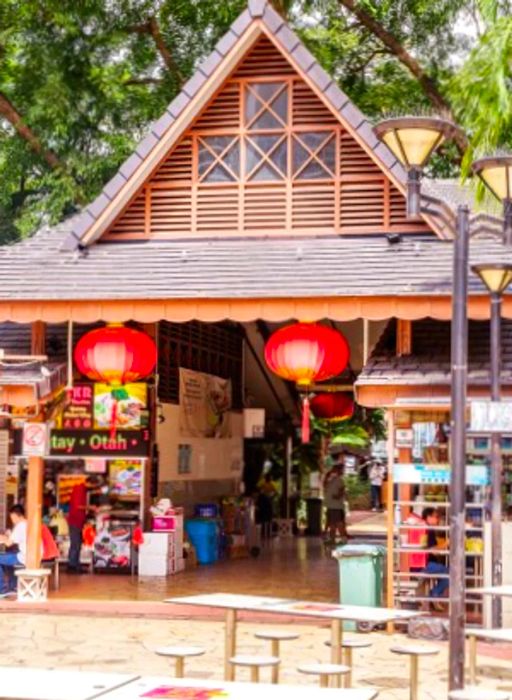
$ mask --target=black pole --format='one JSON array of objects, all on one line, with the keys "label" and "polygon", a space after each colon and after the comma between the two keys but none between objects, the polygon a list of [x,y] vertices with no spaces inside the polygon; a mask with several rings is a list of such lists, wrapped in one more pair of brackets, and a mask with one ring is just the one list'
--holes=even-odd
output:
[{"label": "black pole", "polygon": [[[492,568],[492,585],[497,586],[502,584],[502,536],[501,532],[502,504],[501,486],[502,480],[501,435],[497,433],[491,433],[491,546]],[[490,329],[491,361],[491,401],[500,401],[501,339],[501,303],[502,299],[500,293],[491,293],[491,325]],[[492,596],[492,627],[497,628],[502,627],[502,604],[499,596]]]},{"label": "black pole", "polygon": [[458,206],[457,213],[456,236],[454,243],[451,338],[451,436],[450,529],[450,564],[449,573],[450,595],[449,668],[449,690],[464,688],[465,632],[464,628],[465,616],[465,494],[467,364],[468,342],[467,299],[469,240],[469,210],[467,206]]},{"label": "black pole", "polygon": [[421,169],[415,167],[411,167],[408,172],[407,189],[407,197],[406,201],[407,205],[407,219],[418,219],[420,215],[420,193]]}]

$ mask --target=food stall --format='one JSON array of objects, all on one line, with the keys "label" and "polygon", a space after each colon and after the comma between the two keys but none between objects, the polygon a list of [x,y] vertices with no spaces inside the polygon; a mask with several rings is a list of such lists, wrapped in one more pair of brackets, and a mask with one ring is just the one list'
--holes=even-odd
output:
[{"label": "food stall", "polygon": [[[62,556],[66,561],[69,545],[65,522],[73,487],[89,478],[93,480],[94,486],[89,495],[90,506],[95,506],[96,514],[86,531],[83,564],[89,564],[95,572],[129,572],[133,564],[133,530],[143,519],[145,490],[150,449],[149,414],[147,407],[147,385],[142,383],[124,385],[116,397],[115,424],[111,425],[113,395],[111,388],[101,384],[84,384],[76,384],[71,391],[67,405],[55,421],[49,440],[49,455],[44,459],[43,514],[46,520],[57,528],[57,537]],[[23,500],[26,486],[26,459],[18,456],[18,498]],[[18,429],[14,433],[15,455],[22,453],[17,447],[21,436]]]}]

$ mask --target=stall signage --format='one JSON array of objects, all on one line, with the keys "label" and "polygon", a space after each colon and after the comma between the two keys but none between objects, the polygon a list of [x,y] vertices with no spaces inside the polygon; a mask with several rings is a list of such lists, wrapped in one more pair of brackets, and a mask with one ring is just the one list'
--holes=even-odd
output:
[{"label": "stall signage", "polygon": [[[407,464],[395,463],[393,470],[393,483],[414,484],[447,485],[450,483],[451,475],[451,470],[449,465],[437,464]],[[487,486],[490,482],[490,475],[489,468],[484,465],[466,465],[466,484],[474,486]]]},{"label": "stall signage", "polygon": [[77,384],[71,388],[69,402],[64,410],[60,421],[59,428],[66,429],[93,429],[93,385],[89,384]]},{"label": "stall signage", "polygon": [[100,457],[129,456],[148,456],[149,446],[149,430],[133,431],[117,431],[113,437],[109,431],[77,430],[52,430],[50,437],[49,455],[54,456],[96,456]]},{"label": "stall signage", "polygon": [[512,401],[499,401],[473,400],[471,403],[471,431],[488,433],[492,432],[503,433],[512,433]]},{"label": "stall signage", "polygon": [[22,438],[22,454],[25,456],[37,456],[42,457],[46,455],[48,450],[48,426],[44,423],[30,423],[26,422],[23,427]]},{"label": "stall signage", "polygon": [[395,432],[395,446],[399,448],[413,448],[414,434],[412,428],[398,428]]}]

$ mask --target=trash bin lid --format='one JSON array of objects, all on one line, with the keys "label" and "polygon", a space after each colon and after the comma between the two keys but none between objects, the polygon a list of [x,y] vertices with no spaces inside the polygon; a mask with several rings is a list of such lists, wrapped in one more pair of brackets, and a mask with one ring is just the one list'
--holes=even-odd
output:
[{"label": "trash bin lid", "polygon": [[361,543],[359,544],[348,544],[337,547],[332,553],[332,557],[339,559],[346,557],[368,556],[373,557],[383,557],[387,551],[383,545],[366,543]]}]

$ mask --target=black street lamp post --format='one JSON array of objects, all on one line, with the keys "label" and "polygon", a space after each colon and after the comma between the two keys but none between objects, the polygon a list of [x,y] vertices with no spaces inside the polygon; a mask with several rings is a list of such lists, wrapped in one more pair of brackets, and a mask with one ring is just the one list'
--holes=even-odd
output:
[{"label": "black street lamp post", "polygon": [[[497,402],[501,399],[500,383],[501,361],[501,315],[502,295],[512,281],[512,265],[501,263],[496,264],[484,264],[472,266],[472,271],[478,275],[490,293],[491,305],[490,334],[490,362],[491,400]],[[502,510],[502,496],[501,491],[502,477],[501,436],[497,433],[491,433],[491,540],[492,582],[493,586],[502,585],[502,537],[501,532]],[[492,602],[492,627],[502,627],[502,608],[500,596],[494,596]]]},{"label": "black street lamp post", "polygon": [[[454,238],[451,339],[451,429],[450,532],[449,544],[450,558],[449,580],[450,590],[449,673],[449,689],[454,690],[464,687],[465,631],[465,498],[468,329],[467,308],[470,234],[469,211],[467,206],[458,206],[456,224],[452,231]],[[428,117],[402,117],[383,121],[375,127],[375,134],[384,141],[408,171],[407,212],[412,219],[424,211],[433,217],[438,213],[430,209],[422,209],[420,186],[422,169],[435,149],[445,140],[454,136],[459,129],[447,120]],[[491,400],[500,400],[500,343],[501,295],[512,280],[512,265],[480,265],[474,269],[491,293]],[[512,243],[512,155],[482,159],[474,163],[473,170],[504,204],[504,241],[508,244]],[[493,435],[491,444],[492,490],[492,537],[493,585],[501,584],[501,459],[499,435]],[[500,600],[496,597],[493,601],[493,626],[499,626],[501,619]]]}]

